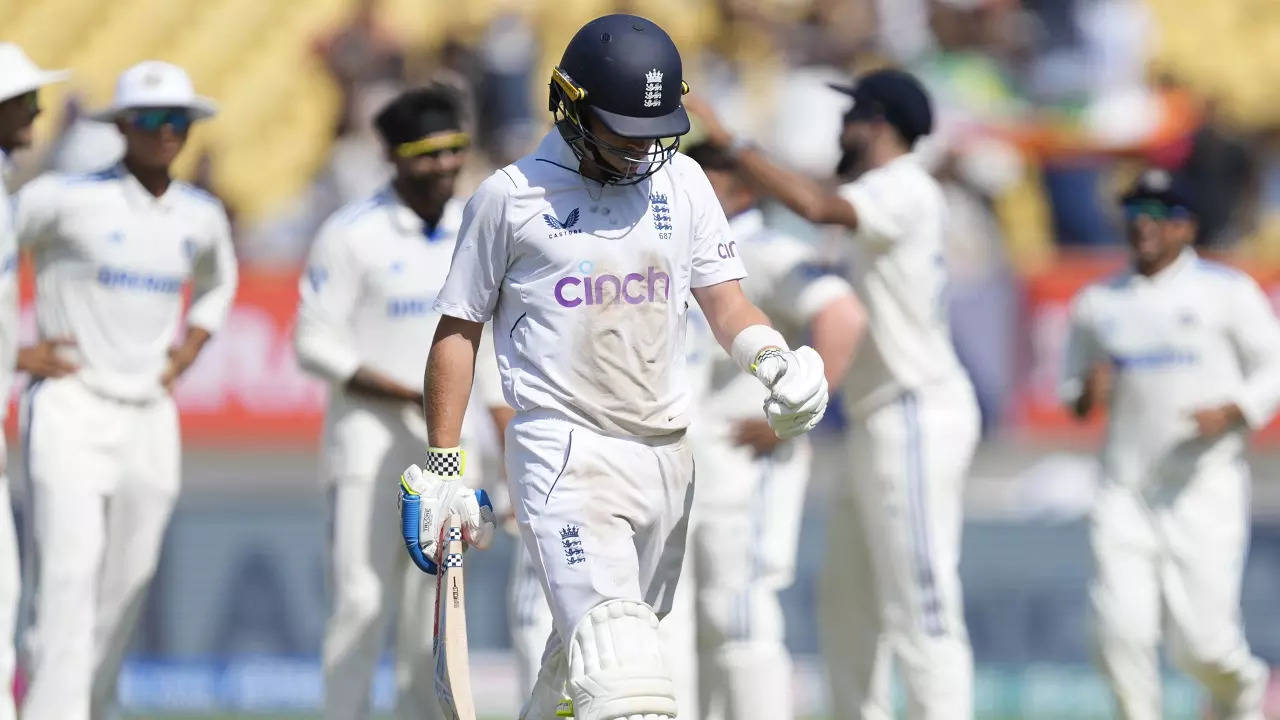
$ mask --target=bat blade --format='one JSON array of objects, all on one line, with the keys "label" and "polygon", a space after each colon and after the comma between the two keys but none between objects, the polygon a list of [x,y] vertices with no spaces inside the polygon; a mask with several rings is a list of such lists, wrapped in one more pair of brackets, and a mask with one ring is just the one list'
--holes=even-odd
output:
[{"label": "bat blade", "polygon": [[435,683],[438,698],[449,720],[476,720],[476,716],[469,671],[469,650],[465,611],[465,584],[463,562],[463,546],[460,521],[456,514],[451,514],[442,529],[441,556],[438,564],[434,650],[435,654]]}]

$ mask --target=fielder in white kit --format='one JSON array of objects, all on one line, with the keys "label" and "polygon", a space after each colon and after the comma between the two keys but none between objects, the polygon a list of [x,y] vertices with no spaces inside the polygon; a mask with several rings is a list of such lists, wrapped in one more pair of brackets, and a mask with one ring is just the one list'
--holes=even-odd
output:
[{"label": "fielder in white kit", "polygon": [[723,347],[729,348],[741,367],[773,388],[764,410],[776,431],[786,438],[806,432],[822,418],[827,396],[821,361],[811,347],[793,350],[743,294],[737,280],[745,275],[740,259],[725,251],[731,241],[726,220],[704,175],[694,162],[676,152],[679,137],[688,131],[679,54],[667,34],[647,19],[612,14],[590,22],[573,37],[552,77],[550,104],[557,122],[534,153],[495,173],[481,185],[465,210],[457,251],[436,307],[443,315],[427,364],[429,451],[425,471],[414,466],[404,472],[402,498],[407,512],[421,512],[422,523],[405,526],[407,549],[429,571],[441,517],[453,511],[462,516],[467,541],[484,548],[494,530],[474,495],[461,484],[462,450],[457,446],[482,324],[492,318],[499,367],[507,400],[517,411],[507,430],[506,466],[521,534],[536,567],[555,622],[539,678],[520,716],[526,720],[551,720],[567,696],[579,720],[668,719],[676,715],[673,684],[659,648],[658,621],[669,606],[683,557],[687,513],[692,500],[692,455],[684,435],[689,413],[683,337],[689,295],[697,300]]},{"label": "fielder in white kit", "polygon": [[[700,353],[707,391],[698,397],[698,408],[689,434],[699,475],[689,539],[691,576],[696,602],[698,717],[732,720],[785,720],[795,714],[790,685],[792,667],[784,642],[784,622],[777,594],[792,584],[804,501],[812,453],[806,436],[781,441],[758,414],[767,393],[759,383],[739,370],[728,357],[706,350]],[[703,143],[686,151],[703,168],[729,220],[731,241],[725,252],[741,257],[749,274],[742,284],[747,295],[791,342],[808,336],[824,364],[829,385],[839,384],[865,327],[865,312],[849,283],[822,266],[812,246],[767,227],[755,192],[738,173],[737,163],[725,152]]]},{"label": "fielder in white kit", "polygon": [[[125,71],[118,80],[113,105],[99,117],[113,119],[127,141],[122,163],[88,176],[42,176],[18,193],[15,216],[18,245],[32,252],[36,275],[36,313],[39,338],[52,344],[58,361],[74,371],[37,379],[27,392],[23,424],[35,539],[35,624],[30,633],[31,682],[22,712],[28,720],[81,720],[106,717],[113,702],[118,671],[159,557],[162,538],[179,491],[180,443],[177,410],[169,391],[225,319],[235,293],[237,270],[226,212],[213,197],[169,177],[169,167],[182,148],[192,121],[214,114],[213,103],[196,95],[184,70],[166,63],[147,61]],[[189,280],[192,285],[184,338],[173,346],[183,319],[183,291]]]},{"label": "fielder in white kit", "polygon": [[945,289],[946,271],[942,240],[945,206],[940,186],[909,152],[917,139],[933,128],[929,98],[916,78],[899,70],[882,70],[863,75],[853,87],[832,87],[853,97],[854,105],[844,118],[841,165],[857,177],[833,190],[772,163],[761,151],[736,140],[707,112],[708,140],[734,152],[741,173],[810,222],[845,226],[854,252],[853,285],[868,313],[868,336],[853,361],[842,389],[849,417],[850,481],[837,485],[829,502],[827,554],[822,590],[823,644],[829,671],[835,718],[891,718],[890,660],[898,660],[911,718],[962,720],[972,715],[972,656],[963,615],[959,568],[963,484],[979,435],[979,415],[973,388],[951,344]]},{"label": "fielder in white kit", "polygon": [[1090,590],[1100,660],[1125,720],[1155,720],[1162,717],[1158,644],[1165,634],[1174,661],[1207,688],[1218,720],[1263,720],[1262,703],[1268,676],[1267,666],[1251,654],[1240,623],[1239,597],[1249,533],[1249,471],[1243,457],[1248,431],[1266,426],[1280,403],[1280,325],[1259,285],[1242,272],[1200,259],[1190,247],[1197,227],[1185,195],[1163,170],[1147,171],[1123,200],[1133,261],[1132,269],[1084,289],[1074,300],[1060,396],[1080,418],[1104,402],[1109,410],[1101,484],[1090,531],[1096,571]]},{"label": "fielder in white kit", "polygon": [[[301,366],[332,384],[323,440],[323,475],[330,488],[332,527],[330,535],[332,605],[322,653],[325,678],[325,717],[344,720],[369,716],[372,678],[386,638],[387,626],[395,616],[396,714],[398,718],[442,718],[433,683],[432,633],[420,621],[434,615],[435,583],[412,567],[402,548],[396,507],[387,498],[396,473],[418,457],[427,438],[420,386],[426,365],[421,350],[429,346],[439,317],[432,307],[450,264],[464,204],[454,197],[454,185],[470,144],[457,94],[441,85],[403,92],[373,119],[395,172],[394,180],[371,197],[341,209],[321,227],[302,277],[295,345]],[[491,366],[477,378],[483,380],[496,371]]]},{"label": "fielder in white kit", "polygon": [[[68,72],[43,70],[34,64],[18,46],[10,43],[0,43],[0,426],[7,416],[15,364],[18,352],[18,300],[17,249],[10,209],[10,201],[4,177],[10,153],[31,146],[33,121],[40,112],[38,93],[40,87],[65,80]],[[0,720],[12,720],[16,714],[11,689],[16,662],[13,642],[20,594],[20,579],[17,538],[14,529],[8,480],[7,450],[4,437],[0,431]]]}]

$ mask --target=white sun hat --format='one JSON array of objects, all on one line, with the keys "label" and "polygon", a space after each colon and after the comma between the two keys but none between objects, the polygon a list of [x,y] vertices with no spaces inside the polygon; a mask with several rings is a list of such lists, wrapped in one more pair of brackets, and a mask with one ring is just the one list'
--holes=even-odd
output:
[{"label": "white sun hat", "polygon": [[188,74],[179,66],[165,62],[152,60],[139,63],[125,70],[118,78],[112,103],[109,107],[91,115],[93,119],[104,121],[114,120],[122,113],[131,109],[144,108],[175,107],[188,109],[195,119],[210,117],[218,111],[214,101],[196,94]]},{"label": "white sun hat", "polygon": [[68,70],[44,70],[37,66],[18,45],[11,43],[0,43],[0,102],[19,96],[49,84],[65,81],[70,75]]}]

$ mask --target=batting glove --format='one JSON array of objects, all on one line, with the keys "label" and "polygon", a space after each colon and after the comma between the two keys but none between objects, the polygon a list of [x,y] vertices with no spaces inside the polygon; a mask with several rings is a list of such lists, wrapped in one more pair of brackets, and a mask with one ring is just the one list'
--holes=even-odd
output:
[{"label": "batting glove", "polygon": [[450,513],[456,513],[461,520],[463,539],[467,544],[483,550],[491,544],[495,530],[493,507],[485,490],[473,490],[461,483],[465,463],[465,451],[455,448],[429,448],[424,469],[412,464],[402,473],[399,492],[402,533],[406,548],[415,565],[428,574],[436,574],[443,524]]},{"label": "batting glove", "polygon": [[772,347],[762,350],[751,366],[751,371],[772,393],[764,405],[766,418],[777,436],[782,439],[790,439],[807,432],[815,427],[822,418],[828,403],[828,388],[823,360],[811,347],[803,346],[793,351]]}]

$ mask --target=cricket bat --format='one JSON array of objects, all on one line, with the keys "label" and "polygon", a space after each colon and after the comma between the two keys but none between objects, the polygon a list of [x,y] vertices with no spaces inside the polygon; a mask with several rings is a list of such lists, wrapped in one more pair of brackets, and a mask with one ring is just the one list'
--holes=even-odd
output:
[{"label": "cricket bat", "polygon": [[465,592],[462,533],[459,517],[451,513],[443,527],[440,545],[441,556],[437,564],[437,587],[434,644],[436,693],[448,720],[477,720],[469,672],[469,656],[465,610]]}]

